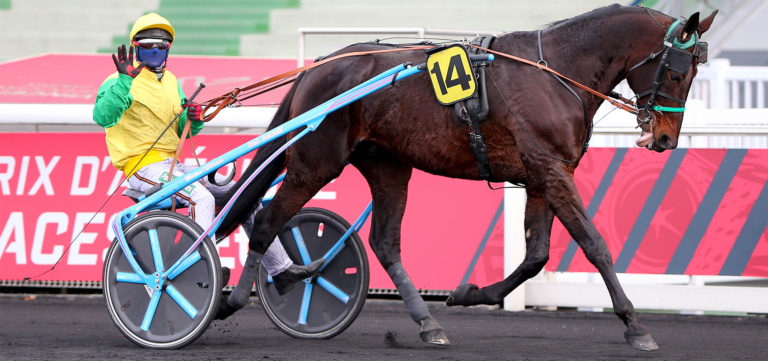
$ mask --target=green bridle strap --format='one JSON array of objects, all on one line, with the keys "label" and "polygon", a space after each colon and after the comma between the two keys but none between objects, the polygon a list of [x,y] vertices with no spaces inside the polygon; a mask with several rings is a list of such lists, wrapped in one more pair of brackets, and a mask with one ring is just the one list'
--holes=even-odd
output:
[{"label": "green bridle strap", "polygon": [[655,111],[666,112],[677,112],[681,113],[685,111],[685,107],[668,107],[656,105],[651,108],[651,109]]},{"label": "green bridle strap", "polygon": [[[673,39],[673,45],[681,49],[686,49],[692,46],[697,43],[697,37],[696,33],[693,33],[688,42],[682,43],[678,42],[677,38]],[[672,34],[672,33],[680,23],[682,21],[678,18],[674,23],[670,25],[665,37],[665,42]]]}]

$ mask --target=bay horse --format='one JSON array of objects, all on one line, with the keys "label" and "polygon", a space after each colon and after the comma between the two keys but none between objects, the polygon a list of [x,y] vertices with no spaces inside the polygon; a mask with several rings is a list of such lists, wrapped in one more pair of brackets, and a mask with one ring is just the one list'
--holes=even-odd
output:
[{"label": "bay horse", "polygon": [[[468,142],[468,125],[456,120],[453,109],[437,103],[425,71],[394,84],[328,115],[321,126],[282,153],[246,189],[223,222],[219,232],[231,233],[251,212],[273,180],[285,167],[287,174],[273,201],[258,214],[250,238],[246,268],[255,266],[280,229],[308,201],[350,163],[360,171],[369,185],[374,202],[369,245],[397,288],[413,320],[421,326],[420,338],[429,344],[446,345],[450,343],[439,323],[433,318],[400,262],[401,223],[406,205],[408,185],[413,168],[446,177],[481,180],[479,168]],[[640,350],[656,350],[657,344],[640,320],[618,281],[607,246],[588,215],[574,183],[574,171],[583,155],[591,132],[592,119],[603,100],[581,89],[570,91],[550,74],[535,67],[498,56],[487,71],[490,113],[480,127],[485,136],[492,181],[524,184],[527,195],[524,220],[526,245],[524,261],[505,280],[480,288],[475,285],[460,285],[447,300],[448,305],[500,304],[506,295],[542,269],[547,262],[553,217],[557,217],[600,273],[608,289],[615,312],[625,325],[625,341]],[[549,67],[605,95],[625,78],[638,97],[638,123],[642,129],[638,144],[658,152],[676,148],[683,118],[682,106],[707,48],[697,39],[708,30],[717,11],[700,21],[698,12],[680,21],[655,10],[614,4],[551,25],[540,31],[508,33],[493,40],[488,49],[536,61],[541,55]],[[426,59],[422,50],[343,58],[303,72],[286,95],[269,126],[270,130],[393,66],[408,62],[419,65]],[[245,273],[229,300],[223,302],[217,318],[224,318],[246,303],[230,301],[238,290],[247,289],[246,300],[255,279]],[[241,180],[291,137],[296,131],[274,141],[258,152]],[[392,45],[365,43],[348,46],[334,54],[385,49]],[[695,46],[681,47],[667,43],[688,44],[695,39]],[[677,53],[667,56],[666,48],[676,47]]]}]

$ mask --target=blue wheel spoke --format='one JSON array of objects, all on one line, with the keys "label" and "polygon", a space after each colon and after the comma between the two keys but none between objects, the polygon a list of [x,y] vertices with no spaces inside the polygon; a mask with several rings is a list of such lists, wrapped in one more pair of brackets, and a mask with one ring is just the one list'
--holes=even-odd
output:
[{"label": "blue wheel spoke", "polygon": [[166,290],[169,295],[182,309],[192,320],[197,316],[197,311],[191,303],[172,285],[167,285]]},{"label": "blue wheel spoke", "polygon": [[125,272],[117,272],[116,276],[116,280],[119,282],[134,283],[141,284],[145,284],[145,282],[142,278],[142,277],[135,273]]},{"label": "blue wheel spoke", "polygon": [[347,304],[349,300],[349,295],[348,295],[329,281],[320,275],[317,279],[317,284],[345,304]]},{"label": "blue wheel spoke", "polygon": [[156,229],[149,229],[148,232],[151,248],[155,266],[155,271],[161,273],[165,270],[162,258],[162,253],[160,247]]},{"label": "blue wheel spoke", "polygon": [[309,310],[310,302],[312,295],[313,287],[313,283],[306,283],[302,300],[299,317],[298,323],[304,325],[307,323],[307,319]]},{"label": "blue wheel spoke", "polygon": [[302,236],[298,227],[292,227],[291,231],[293,235],[302,259],[303,265],[311,264],[312,260],[306,247],[305,241],[304,241]]},{"label": "blue wheel spoke", "polygon": [[181,263],[172,273],[168,275],[168,279],[173,279],[193,265],[197,262],[201,260],[201,257],[198,251],[195,251],[185,258]]},{"label": "blue wheel spoke", "polygon": [[162,290],[157,290],[155,289],[148,305],[140,328],[144,331],[148,331],[158,306],[162,292]]}]

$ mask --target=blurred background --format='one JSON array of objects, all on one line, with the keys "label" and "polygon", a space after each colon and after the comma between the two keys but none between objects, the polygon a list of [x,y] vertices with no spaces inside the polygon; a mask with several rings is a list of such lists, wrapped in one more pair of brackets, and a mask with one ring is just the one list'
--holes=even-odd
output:
[{"label": "blurred background", "polygon": [[[243,56],[293,58],[297,56],[298,28],[370,27],[443,29],[464,30],[471,32],[507,32],[539,29],[554,21],[565,19],[617,1],[590,0],[577,1],[561,0],[532,1],[510,0],[478,0],[474,1],[442,0],[222,0],[215,1],[196,0],[0,0],[0,61],[54,52],[81,53],[113,52],[116,46],[126,42],[132,22],[142,14],[155,11],[171,21],[178,33],[172,54]],[[642,1],[618,1],[624,5],[642,5],[660,10],[672,16],[688,16],[696,10],[707,16],[713,9],[720,9],[716,25],[706,36],[711,45],[709,56],[729,59],[733,65],[768,66],[768,42],[757,35],[765,33],[764,19],[768,16],[768,3],[755,0],[646,0]],[[388,34],[374,35],[307,35],[305,52],[307,59],[323,55],[353,42],[371,40]]]},{"label": "blurred background", "polygon": [[[618,1],[579,0],[232,0],[0,0],[0,136],[23,133],[32,140],[32,133],[103,133],[90,119],[95,95],[101,81],[115,70],[109,55],[121,44],[125,44],[133,21],[146,12],[157,12],[171,21],[177,33],[169,56],[169,67],[179,78],[186,93],[190,95],[201,80],[208,84],[201,100],[274,75],[355,42],[382,39],[393,42],[414,42],[423,39],[471,39],[480,34],[500,34],[544,28],[550,24]],[[768,0],[648,0],[617,2],[623,5],[640,5],[656,9],[674,17],[686,17],[699,10],[703,18],[719,8],[714,24],[702,38],[709,43],[709,63],[700,67],[689,96],[679,147],[723,151],[748,148],[749,167],[741,167],[743,183],[719,183],[720,188],[750,191],[732,197],[743,202],[736,215],[716,218],[719,223],[735,225],[721,237],[727,239],[720,255],[700,247],[697,255],[709,268],[699,273],[689,270],[665,271],[663,262],[659,277],[630,268],[621,280],[701,286],[706,283],[764,283],[768,273],[768,236],[764,235],[768,218],[761,205],[766,193],[768,174],[763,171],[768,141],[768,43],[765,38]],[[504,268],[501,225],[516,221],[507,211],[499,224],[501,191],[490,197],[478,224],[472,250],[483,255],[473,274],[474,263],[449,282],[451,288],[461,279],[482,283],[500,279]],[[280,100],[282,92],[244,107],[225,110],[202,131],[208,134],[256,134],[262,132]],[[31,196],[11,202],[8,198],[0,199],[0,253],[5,275],[14,267],[30,266],[18,274],[27,275],[46,269],[50,263],[42,262],[33,268],[16,253],[28,246],[4,215],[16,213],[16,204],[51,203],[51,199],[31,191]],[[595,132],[589,154],[602,154],[598,147],[632,147],[639,133],[633,116],[604,105],[594,118]],[[747,272],[718,276],[722,263],[737,239],[749,238],[751,249],[746,250]],[[693,215],[716,211],[699,204],[711,179],[680,170],[686,184],[700,184],[686,221],[672,233],[680,240]],[[554,263],[539,282],[576,281],[587,284],[600,283],[599,276],[578,267],[562,270]],[[3,196],[25,194],[24,180],[0,163],[0,188]],[[0,143],[0,160],[7,158],[32,169],[31,154]],[[40,239],[66,246],[80,224],[67,227],[59,241],[40,235]],[[35,217],[51,209],[27,211],[26,234],[32,238]],[[710,309],[755,312],[754,306],[716,306]],[[603,297],[576,306],[610,307]],[[561,230],[561,242],[552,248],[564,252],[570,238]],[[594,182],[586,180],[587,200],[600,180],[601,172]],[[17,277],[0,277],[0,285],[19,285]],[[723,158],[718,154],[708,175],[712,176]],[[573,295],[566,295],[557,304],[573,305]],[[100,275],[88,270],[88,281],[97,283]],[[616,89],[626,96],[633,94],[623,83]],[[669,152],[654,162],[661,171]],[[37,166],[44,172],[47,160],[42,154]],[[427,283],[423,289],[449,289]],[[693,300],[717,298],[698,294]],[[426,187],[434,188],[435,180],[430,177]],[[112,239],[104,235],[100,248]],[[756,309],[768,313],[765,302]],[[74,181],[68,173],[61,183]],[[484,264],[490,272],[478,274]],[[615,209],[626,207],[619,199]],[[102,138],[95,139],[95,147],[100,147]],[[426,209],[436,208],[430,199]],[[483,183],[477,191],[488,192]],[[100,172],[111,168],[105,162]],[[634,278],[633,272],[646,274]]]}]

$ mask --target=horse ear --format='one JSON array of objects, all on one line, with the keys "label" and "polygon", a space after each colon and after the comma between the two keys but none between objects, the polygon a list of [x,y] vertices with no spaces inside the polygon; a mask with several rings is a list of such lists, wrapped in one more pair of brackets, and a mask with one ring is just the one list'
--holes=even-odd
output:
[{"label": "horse ear", "polygon": [[715,9],[711,14],[711,15],[700,21],[698,27],[698,34],[702,34],[707,31],[710,27],[713,21],[715,16],[718,12],[717,8],[716,11]]},{"label": "horse ear", "polygon": [[696,12],[689,17],[686,22],[683,30],[680,34],[680,40],[684,41],[688,41],[689,37],[695,32],[697,31],[699,24],[699,12]]}]

